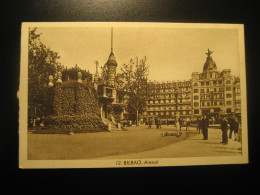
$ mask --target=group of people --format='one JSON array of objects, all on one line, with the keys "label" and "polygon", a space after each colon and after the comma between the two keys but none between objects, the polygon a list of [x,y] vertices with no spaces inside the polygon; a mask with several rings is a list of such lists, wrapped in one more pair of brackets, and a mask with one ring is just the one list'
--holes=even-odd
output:
[{"label": "group of people", "polygon": [[[228,117],[224,115],[220,115],[220,119],[218,118],[219,123],[220,121],[220,127],[222,131],[222,139],[221,143],[224,144],[228,144],[228,138],[232,140],[232,135],[234,134],[235,139],[233,140],[238,141],[240,141],[239,128],[239,121],[235,114],[231,114],[233,115]],[[198,132],[203,134],[203,140],[208,140],[208,138],[209,118],[205,115],[204,115],[197,118],[197,128]],[[180,135],[182,131],[182,127],[185,126],[186,128],[186,132],[188,132],[191,125],[191,119],[187,117],[183,119],[181,116],[180,118],[176,119],[175,123],[178,135],[179,133]],[[161,129],[162,122],[160,118],[158,117],[159,118],[155,118],[154,124],[155,123],[157,129]],[[151,119],[148,119],[148,129],[151,129],[153,122]],[[215,120],[215,119],[216,118],[212,119],[212,124],[214,124]],[[228,133],[228,129],[229,131],[229,136]]]},{"label": "group of people", "polygon": [[[187,127],[186,128],[186,131],[188,131],[191,125],[191,120],[190,118],[186,118],[184,119],[181,117],[179,118],[175,121],[176,127],[178,131],[181,131],[183,126]],[[155,123],[157,129],[161,129],[162,122],[160,118],[158,117],[159,118],[155,118],[154,124]],[[149,118],[147,123],[148,125],[148,129],[151,129],[151,127],[153,123],[153,121]],[[168,122],[167,120],[167,124],[168,126]]]},{"label": "group of people", "polygon": [[[239,141],[238,138],[239,122],[237,118],[233,113],[232,116],[228,117],[224,115],[220,115],[220,127],[222,131],[222,139],[221,143],[226,144],[228,144],[228,136],[230,140],[231,138],[232,140],[232,135],[234,132],[235,140]],[[200,134],[202,130],[203,137],[203,140],[207,140],[208,138],[208,134],[209,120],[206,115],[201,116],[203,117],[198,117],[197,120],[197,130],[198,130]],[[229,137],[228,134],[228,130],[230,126]]]},{"label": "group of people", "polygon": [[[232,140],[232,136],[234,132],[234,140],[236,141],[240,141],[239,134],[239,121],[237,117],[236,117],[233,113],[231,117],[227,117],[223,115],[221,115],[221,122],[222,138],[222,142],[220,143],[227,144],[228,144],[228,136],[230,140],[231,138]],[[228,135],[228,123],[230,127],[229,136]]]},{"label": "group of people", "polygon": [[[155,118],[155,124],[157,129],[161,128],[162,122],[160,118]],[[152,124],[152,120],[150,119],[148,119],[148,129],[151,129]]]},{"label": "group of people", "polygon": [[209,120],[206,115],[201,116],[203,117],[198,117],[197,120],[197,129],[199,132],[200,134],[202,131],[203,136],[203,140],[207,140],[208,138],[208,134]]}]

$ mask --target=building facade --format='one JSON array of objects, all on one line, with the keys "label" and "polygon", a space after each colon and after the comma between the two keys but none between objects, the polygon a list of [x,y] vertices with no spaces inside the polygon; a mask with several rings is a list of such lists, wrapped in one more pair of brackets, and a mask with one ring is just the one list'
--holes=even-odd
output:
[{"label": "building facade", "polygon": [[147,101],[147,108],[145,114],[145,118],[152,118],[159,117],[162,121],[164,123],[168,121],[169,122],[176,119],[176,117],[192,117],[192,85],[191,81],[177,81],[175,82],[148,82],[148,93],[149,95]]},{"label": "building facade", "polygon": [[216,63],[213,60],[211,54],[214,53],[208,50],[207,54],[206,52],[207,57],[206,61],[203,67],[203,73],[192,72],[192,99],[193,115],[211,114],[217,116],[221,113],[225,114],[237,112],[235,113],[241,113],[240,90],[240,81],[239,77],[232,76],[230,69],[225,69],[218,72]]},{"label": "building facade", "polygon": [[179,117],[184,117],[196,118],[201,115],[205,114],[218,119],[220,114],[241,113],[240,85],[240,81],[239,77],[232,76],[230,69],[225,69],[221,71],[217,71],[217,65],[213,60],[211,54],[214,53],[208,49],[206,61],[204,64],[202,73],[194,72],[193,71],[191,80],[187,81],[163,82],[160,83],[155,81],[148,83],[148,87],[147,108],[144,114],[144,118],[151,118],[160,117],[162,121],[169,120],[174,120]]}]

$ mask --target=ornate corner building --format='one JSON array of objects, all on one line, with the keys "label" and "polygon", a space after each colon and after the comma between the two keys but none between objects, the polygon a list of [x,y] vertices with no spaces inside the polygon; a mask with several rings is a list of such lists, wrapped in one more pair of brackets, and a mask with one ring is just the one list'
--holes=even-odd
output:
[{"label": "ornate corner building", "polygon": [[231,69],[225,69],[221,72],[217,70],[217,65],[213,60],[211,54],[214,52],[208,50],[205,64],[204,64],[202,73],[194,72],[193,71],[191,80],[187,81],[163,82],[149,82],[148,85],[149,96],[147,100],[147,108],[145,114],[145,118],[161,117],[162,121],[169,120],[173,120],[179,117],[196,117],[203,114],[211,115],[218,119],[220,113],[226,114],[231,113],[241,113],[240,86],[240,78],[231,75]]}]

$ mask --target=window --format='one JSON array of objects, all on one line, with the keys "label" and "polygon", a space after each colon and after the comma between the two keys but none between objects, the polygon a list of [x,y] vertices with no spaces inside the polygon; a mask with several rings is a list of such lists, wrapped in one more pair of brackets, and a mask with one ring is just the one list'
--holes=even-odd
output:
[{"label": "window", "polygon": [[194,100],[198,100],[199,98],[199,96],[194,96]]},{"label": "window", "polygon": [[227,113],[231,113],[231,108],[227,108],[226,111]]},{"label": "window", "polygon": [[198,102],[194,102],[194,107],[198,107],[199,105],[199,103]]},{"label": "window", "polygon": [[217,88],[214,88],[214,92],[217,92]]},{"label": "window", "polygon": [[217,85],[217,81],[213,81],[213,85]]},{"label": "window", "polygon": [[228,104],[226,105],[231,105],[233,103],[230,101],[225,102]]},{"label": "window", "polygon": [[223,102],[221,101],[220,100],[219,105],[223,105]]},{"label": "window", "polygon": [[201,82],[201,86],[204,86],[204,82]]},{"label": "window", "polygon": [[240,91],[240,88],[236,88],[235,92],[236,90],[236,94],[237,92],[239,95]]},{"label": "window", "polygon": [[228,80],[227,79],[226,84],[230,84],[231,82],[232,81]]},{"label": "window", "polygon": [[197,87],[198,85],[198,83],[196,83],[195,82],[194,87]]},{"label": "window", "polygon": [[223,92],[223,88],[219,88],[219,92]]},{"label": "window", "polygon": [[206,85],[209,86],[209,82],[206,82]]},{"label": "window", "polygon": [[209,93],[209,89],[207,89],[207,93]]},{"label": "window", "polygon": [[201,93],[205,93],[204,89],[201,89]]},{"label": "window", "polygon": [[212,78],[212,73],[210,73],[210,78]]},{"label": "window", "polygon": [[240,100],[236,100],[236,104],[241,104],[241,101]]},{"label": "window", "polygon": [[195,109],[194,112],[194,114],[199,114],[199,109]]},{"label": "window", "polygon": [[226,98],[231,98],[233,96],[230,94],[226,94]]},{"label": "window", "polygon": [[222,81],[217,82],[221,85],[222,83]]},{"label": "window", "polygon": [[210,102],[207,102],[207,106],[210,106]]},{"label": "window", "polygon": [[226,91],[231,91],[231,87],[229,86],[230,87],[226,87]]},{"label": "window", "polygon": [[198,93],[198,89],[194,89],[194,93]]},{"label": "window", "polygon": [[214,102],[214,105],[217,105],[217,102]]}]

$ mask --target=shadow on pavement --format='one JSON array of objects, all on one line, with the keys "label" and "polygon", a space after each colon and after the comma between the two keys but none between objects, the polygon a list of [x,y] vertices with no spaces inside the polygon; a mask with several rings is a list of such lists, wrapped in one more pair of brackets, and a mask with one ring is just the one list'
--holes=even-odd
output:
[{"label": "shadow on pavement", "polygon": [[232,151],[220,150],[222,151],[218,150],[213,151],[215,152],[224,153],[232,153],[236,154],[234,153],[238,154],[242,152],[237,151],[237,152]]},{"label": "shadow on pavement", "polygon": [[199,143],[212,144],[219,144],[219,142],[210,142],[204,141],[206,142],[199,142]]},{"label": "shadow on pavement", "polygon": [[235,150],[239,150],[235,148],[221,147],[213,147],[212,148],[218,149],[222,149]]}]

